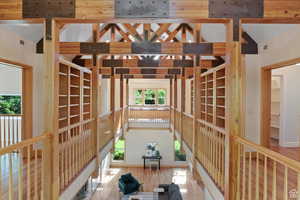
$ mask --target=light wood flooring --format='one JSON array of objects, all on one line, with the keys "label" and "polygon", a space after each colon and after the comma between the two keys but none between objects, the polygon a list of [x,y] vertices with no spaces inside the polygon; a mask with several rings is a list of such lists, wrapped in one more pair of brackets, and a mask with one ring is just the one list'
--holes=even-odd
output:
[{"label": "light wood flooring", "polygon": [[283,155],[290,158],[295,160],[300,161],[300,149],[299,147],[293,148],[281,147],[277,144],[279,143],[273,139],[270,139],[270,149]]},{"label": "light wood flooring", "polygon": [[118,187],[118,180],[120,176],[124,174],[129,172],[133,174],[140,182],[144,184],[144,192],[150,192],[160,184],[169,184],[173,182],[179,185],[184,200],[204,200],[203,195],[203,188],[197,184],[192,175],[187,169],[177,168],[163,168],[157,171],[148,169],[144,170],[143,168],[110,168],[104,177],[102,186],[98,187],[92,199],[93,200],[118,200],[120,199]]}]

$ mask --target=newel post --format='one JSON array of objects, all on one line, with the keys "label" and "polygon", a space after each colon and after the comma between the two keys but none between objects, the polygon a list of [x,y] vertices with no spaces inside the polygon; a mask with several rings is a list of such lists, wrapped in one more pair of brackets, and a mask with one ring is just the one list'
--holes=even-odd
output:
[{"label": "newel post", "polygon": [[227,135],[225,141],[225,200],[235,200],[240,199],[240,195],[238,192],[239,183],[238,182],[238,175],[239,167],[238,158],[239,154],[238,149],[238,145],[235,143],[233,138],[236,136],[244,136],[244,126],[245,120],[244,113],[245,100],[244,102],[245,94],[245,67],[243,55],[241,53],[241,42],[231,40],[232,36],[232,23],[230,23],[227,28],[228,28],[228,38],[226,54],[226,88],[228,88],[226,92],[226,127],[225,127]]}]

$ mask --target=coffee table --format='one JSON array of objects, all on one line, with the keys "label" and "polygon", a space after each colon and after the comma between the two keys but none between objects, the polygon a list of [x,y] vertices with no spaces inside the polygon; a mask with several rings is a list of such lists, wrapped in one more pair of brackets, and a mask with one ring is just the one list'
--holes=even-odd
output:
[{"label": "coffee table", "polygon": [[125,195],[120,199],[123,200],[128,200],[131,198],[129,197],[136,196],[140,197],[140,200],[159,200],[159,196],[158,193],[150,192],[140,192],[133,194],[129,195]]}]

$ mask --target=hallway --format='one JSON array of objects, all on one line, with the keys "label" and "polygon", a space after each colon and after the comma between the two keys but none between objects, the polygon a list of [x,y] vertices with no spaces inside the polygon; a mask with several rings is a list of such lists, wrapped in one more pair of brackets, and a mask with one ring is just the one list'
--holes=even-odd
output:
[{"label": "hallway", "polygon": [[92,200],[119,200],[118,180],[121,175],[129,172],[140,181],[143,185],[145,192],[150,192],[160,184],[169,184],[173,182],[179,185],[184,200],[200,200],[205,198],[199,198],[204,196],[203,188],[197,184],[195,180],[193,180],[192,175],[188,169],[178,168],[163,168],[159,171],[143,170],[143,168],[110,168],[107,172],[104,178],[102,187],[98,188],[93,197]]}]

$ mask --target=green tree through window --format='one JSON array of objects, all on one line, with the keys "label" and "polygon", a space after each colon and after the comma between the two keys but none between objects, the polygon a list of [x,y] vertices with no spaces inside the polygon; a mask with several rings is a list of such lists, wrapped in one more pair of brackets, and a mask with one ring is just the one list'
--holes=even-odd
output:
[{"label": "green tree through window", "polygon": [[0,96],[0,114],[21,114],[21,96]]},{"label": "green tree through window", "polygon": [[136,89],[134,95],[135,101],[135,105],[164,105],[168,102],[166,102],[166,97],[167,93],[165,89]]}]

